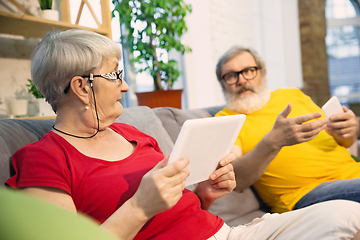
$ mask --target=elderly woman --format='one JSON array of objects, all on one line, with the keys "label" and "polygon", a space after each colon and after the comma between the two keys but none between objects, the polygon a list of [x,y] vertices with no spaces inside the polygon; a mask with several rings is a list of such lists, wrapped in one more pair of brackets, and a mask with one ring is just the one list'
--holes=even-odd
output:
[{"label": "elderly woman", "polygon": [[119,70],[120,50],[114,42],[104,36],[85,30],[70,30],[63,32],[50,32],[38,45],[33,55],[31,70],[34,82],[58,114],[52,130],[38,142],[25,146],[15,153],[12,160],[16,175],[10,178],[5,184],[59,205],[73,212],[82,212],[97,220],[101,226],[112,233],[120,239],[311,239],[336,239],[343,236],[350,238],[358,231],[360,224],[360,204],[344,201],[335,201],[321,204],[284,214],[266,215],[250,224],[230,229],[219,217],[210,214],[207,210],[214,200],[232,191],[235,187],[235,179],[231,163],[235,158],[235,154],[231,153],[220,161],[220,167],[210,176],[209,180],[199,183],[193,192],[184,188],[186,178],[189,174],[185,169],[189,161],[186,157],[168,165],[155,139],[126,124],[114,123],[115,119],[121,115],[123,108],[120,102],[123,93],[128,91],[128,85],[122,78],[122,70]]}]

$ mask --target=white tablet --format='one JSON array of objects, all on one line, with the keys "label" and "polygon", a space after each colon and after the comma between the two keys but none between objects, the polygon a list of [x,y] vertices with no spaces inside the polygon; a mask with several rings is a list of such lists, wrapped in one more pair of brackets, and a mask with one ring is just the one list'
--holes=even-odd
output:
[{"label": "white tablet", "polygon": [[341,105],[337,97],[336,96],[332,96],[323,106],[322,109],[325,114],[326,118],[330,118],[332,115],[343,112],[342,106]]},{"label": "white tablet", "polygon": [[208,179],[211,173],[217,169],[219,161],[224,157],[229,154],[242,127],[245,121],[246,116],[242,114],[236,115],[217,117],[193,119],[185,121],[182,127],[170,156],[168,164],[185,157],[190,160],[189,165],[185,168],[191,173],[186,180],[186,186],[194,184]]}]

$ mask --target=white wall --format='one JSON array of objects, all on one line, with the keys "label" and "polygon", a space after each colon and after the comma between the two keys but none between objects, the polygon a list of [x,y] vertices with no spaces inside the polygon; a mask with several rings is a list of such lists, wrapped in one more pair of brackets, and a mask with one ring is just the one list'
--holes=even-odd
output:
[{"label": "white wall", "polygon": [[258,30],[258,35],[256,38],[260,42],[260,46],[254,46],[259,52],[264,59],[267,65],[267,78],[269,87],[272,91],[278,88],[295,87],[302,88],[302,78],[300,45],[299,28],[297,4],[297,0],[260,0],[254,1],[258,6],[254,8],[260,11],[253,15],[260,21],[259,26],[255,26]]},{"label": "white wall", "polygon": [[[182,88],[186,89],[183,95],[183,108],[198,108],[225,104],[220,86],[215,76],[215,66],[218,59],[227,49],[236,44],[253,47],[260,53],[267,63],[269,86],[271,90],[281,87],[302,87],[301,62],[299,39],[297,0],[184,0],[192,5],[193,11],[187,18],[188,31],[184,37],[183,42],[194,50],[183,58],[174,54],[183,70],[180,81],[176,82],[174,88]],[[7,44],[0,47],[0,116],[6,114],[5,100],[20,95],[26,95],[26,89],[25,85],[30,77],[30,56],[37,43],[38,39],[30,39],[26,41],[21,41],[22,37],[14,37],[20,41],[8,42],[5,35],[0,35],[0,39]],[[113,26],[114,40],[118,39],[117,27]]]},{"label": "white wall", "polygon": [[198,108],[225,104],[222,92],[215,75],[215,65],[220,56],[232,46],[236,44],[255,48],[264,59],[267,64],[267,73],[268,83],[271,90],[287,87],[302,87],[302,78],[297,4],[297,0],[255,0],[251,1],[243,0],[186,0],[187,3],[192,5],[193,11],[187,18],[188,31],[183,39],[185,44],[189,45],[193,51],[185,55],[185,64],[186,74],[184,78],[187,91],[187,103],[186,108]]}]

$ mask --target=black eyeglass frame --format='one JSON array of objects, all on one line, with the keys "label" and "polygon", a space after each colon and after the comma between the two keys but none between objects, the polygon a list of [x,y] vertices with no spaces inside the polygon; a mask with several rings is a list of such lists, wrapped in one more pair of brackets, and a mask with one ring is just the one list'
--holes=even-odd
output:
[{"label": "black eyeglass frame", "polygon": [[[227,84],[230,85],[236,84],[238,83],[240,79],[239,75],[241,74],[242,75],[244,79],[249,80],[250,80],[254,79],[257,75],[257,71],[261,69],[261,67],[255,66],[251,66],[253,67],[248,67],[240,71],[234,72],[230,72],[223,75],[221,79]],[[229,83],[225,80],[225,76],[231,73],[235,73],[237,77],[237,81],[233,83]],[[244,76],[243,72],[248,70],[254,68],[255,70],[255,76],[251,78],[248,78]]]},{"label": "black eyeglass frame", "polygon": [[[89,75],[79,75],[83,78],[89,78],[89,80],[92,84],[92,82],[94,79],[94,77],[100,77],[105,78],[105,79],[110,81],[113,80],[119,80],[121,85],[123,81],[122,76],[123,70],[118,71],[120,72],[113,72],[104,74],[94,75],[92,73]],[[67,94],[70,88],[70,86],[71,80],[68,85],[64,90],[64,93]],[[116,76],[116,78],[113,78],[109,75],[111,74],[115,74]]]}]

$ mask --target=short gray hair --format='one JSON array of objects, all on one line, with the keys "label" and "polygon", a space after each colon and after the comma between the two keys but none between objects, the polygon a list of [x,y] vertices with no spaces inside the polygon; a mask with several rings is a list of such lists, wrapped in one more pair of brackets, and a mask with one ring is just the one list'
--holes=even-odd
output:
[{"label": "short gray hair", "polygon": [[255,50],[251,48],[247,48],[240,46],[237,45],[232,47],[220,57],[216,66],[216,74],[217,78],[221,83],[222,78],[222,74],[221,72],[222,66],[235,57],[240,54],[244,52],[249,52],[253,57],[257,65],[261,70],[260,71],[260,72],[263,77],[266,70],[266,66],[264,61],[260,56]]},{"label": "short gray hair", "polygon": [[37,88],[40,90],[46,99],[51,105],[54,111],[58,110],[56,106],[59,101],[64,95],[64,90],[74,76],[79,75],[86,75],[103,64],[107,60],[113,57],[121,60],[121,51],[118,45],[110,39],[97,33],[87,30],[73,29],[61,32],[57,31],[52,31],[47,34],[38,45],[32,55],[31,70],[32,79]]}]

